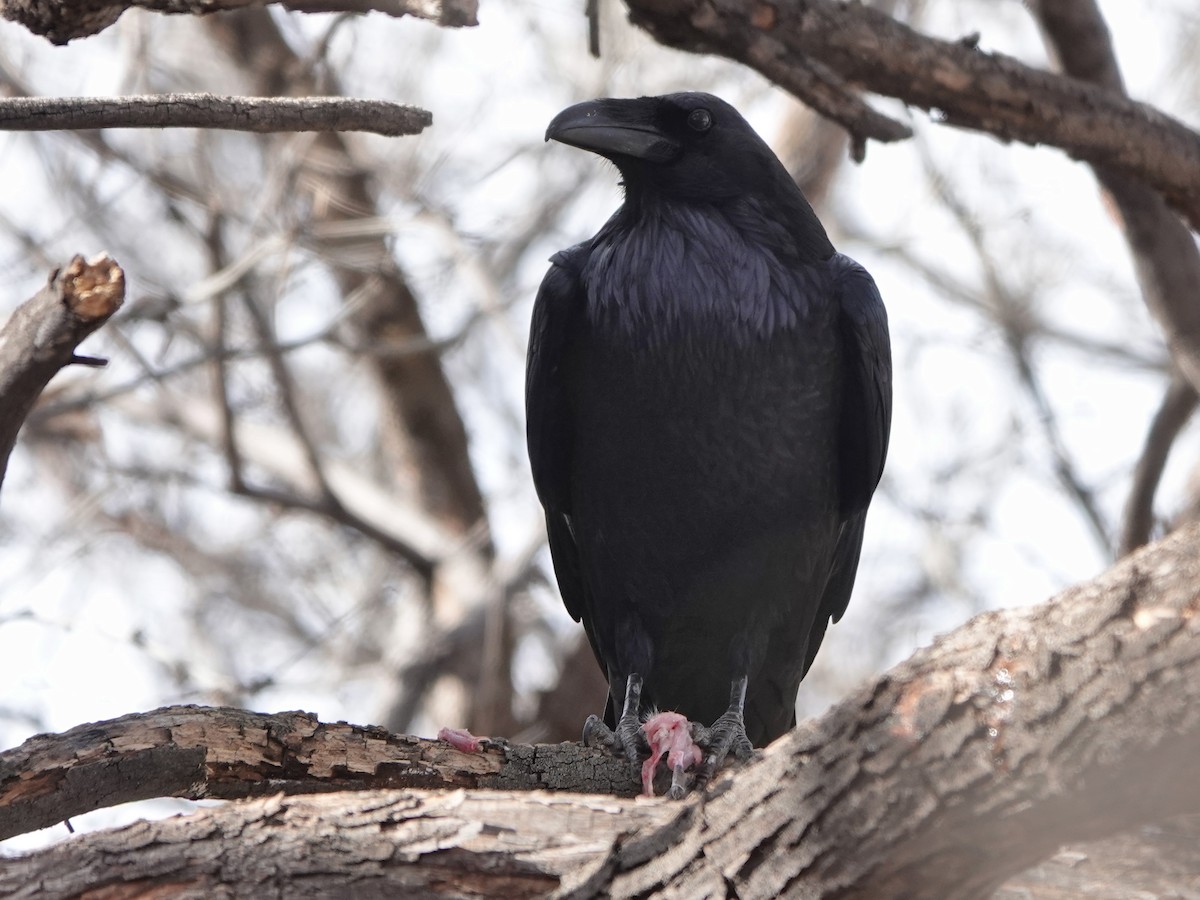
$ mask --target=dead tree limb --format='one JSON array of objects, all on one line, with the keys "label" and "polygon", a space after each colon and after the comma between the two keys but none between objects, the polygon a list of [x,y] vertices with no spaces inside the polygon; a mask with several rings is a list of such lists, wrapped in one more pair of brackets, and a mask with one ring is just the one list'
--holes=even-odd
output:
[{"label": "dead tree limb", "polygon": [[77,345],[103,324],[122,304],[124,297],[124,273],[109,256],[102,254],[88,262],[76,255],[65,268],[54,272],[45,287],[15,311],[0,331],[0,485],[3,480],[18,431],[43,388],[58,371],[69,364],[104,365],[105,361],[75,354]]},{"label": "dead tree limb", "polygon": [[[1152,186],[1196,228],[1200,228],[1200,136],[1181,122],[1153,108],[1089,83],[1031,67],[1003,54],[980,51],[971,41],[950,42],[930,37],[865,4],[821,0],[626,0],[632,19],[665,45],[691,51],[718,54],[740,61],[789,90],[813,108],[843,125],[861,148],[867,139],[889,140],[868,121],[828,102],[828,94],[835,90],[852,97],[861,88],[933,112],[939,122],[991,134],[1001,139],[1056,146],[1074,158],[1107,167]],[[815,70],[820,73],[821,90],[808,89]],[[897,130],[892,140],[903,138],[906,130]]]},{"label": "dead tree limb", "polygon": [[156,95],[112,97],[25,97],[0,99],[0,130],[35,131],[116,128],[205,128],[264,133],[279,132],[330,132],[363,131],[389,136],[416,135],[432,123],[432,114],[425,110],[386,101],[339,97],[246,97],[188,93],[171,93]]},{"label": "dead tree limb", "polygon": [[479,753],[464,753],[441,741],[394,734],[381,728],[322,722],[304,712],[265,714],[223,707],[175,706],[79,726],[61,734],[39,735],[0,755],[0,840],[55,824],[84,812],[120,803],[166,796],[193,799],[233,799],[279,793],[306,793],[375,788],[452,788],[533,789],[636,795],[641,785],[632,767],[603,753],[572,744],[495,746]]},{"label": "dead tree limb", "polygon": [[759,760],[682,803],[537,793],[392,791],[258,799],[162,822],[94,834],[9,862],[0,875],[0,894],[35,897],[104,890],[168,889],[174,897],[221,889],[263,897],[329,895],[351,883],[366,893],[432,890],[514,896],[724,896],[731,891],[744,898],[790,896],[978,898],[1070,841],[1093,840],[1200,808],[1200,528],[1194,525],[1130,556],[1096,580],[1067,590],[1050,603],[981,615],[765,751]]},{"label": "dead tree limb", "polygon": [[107,0],[80,3],[76,0],[0,0],[0,15],[59,45],[100,32],[116,22],[126,9],[137,8],[165,13],[199,15],[278,3],[290,10],[309,13],[328,12],[366,13],[378,12],[395,17],[410,15],[430,20],[444,26],[472,26],[477,24],[478,0]]}]

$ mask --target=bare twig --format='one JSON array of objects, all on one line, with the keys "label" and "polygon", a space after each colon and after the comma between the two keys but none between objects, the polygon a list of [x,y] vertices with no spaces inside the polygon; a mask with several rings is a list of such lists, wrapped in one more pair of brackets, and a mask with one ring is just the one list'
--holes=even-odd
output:
[{"label": "bare twig", "polygon": [[[630,797],[639,791],[633,766],[606,753],[577,747],[527,747],[512,753],[500,747],[480,754],[464,753],[440,741],[390,733],[383,728],[323,723],[307,712],[287,712],[270,715],[222,707],[174,706],[77,727],[61,734],[36,736],[0,754],[0,840],[12,837],[112,803],[167,796],[201,799],[234,798],[281,792],[293,793],[391,787],[545,789],[611,792]],[[573,770],[571,763],[587,762]]]},{"label": "bare twig", "polygon": [[433,122],[431,113],[421,109],[380,100],[339,97],[243,97],[190,93],[172,93],[156,95],[113,97],[21,97],[0,99],[0,130],[35,131],[116,128],[199,128],[259,132],[329,132],[366,131],[387,136],[416,135]]},{"label": "bare twig", "polygon": [[[471,465],[466,432],[453,391],[436,353],[404,355],[374,355],[370,361],[381,388],[382,421],[386,444],[402,450],[404,479],[413,481],[419,501],[451,531],[464,535],[486,518],[483,499]],[[384,236],[316,238],[308,245],[331,261],[344,302],[355,301],[350,320],[359,333],[377,343],[407,348],[428,337],[418,301]],[[378,216],[378,202],[371,185],[372,175],[342,134],[328,133],[317,136],[296,167],[300,189],[320,199],[313,204],[310,224],[318,227]],[[208,29],[222,48],[254,78],[255,89],[270,94],[280,71],[290,72],[290,86],[301,93],[312,88],[311,73],[294,71],[299,59],[266,10],[250,8],[235,17],[214,17],[207,20]]]},{"label": "bare twig", "polygon": [[313,446],[304,435],[292,434],[301,443],[300,452],[309,475],[317,477],[321,494],[316,500],[288,490],[251,485],[245,478],[243,460],[236,436],[236,419],[230,401],[224,350],[226,322],[225,299],[218,299],[215,304],[216,318],[215,326],[217,350],[213,358],[217,405],[220,413],[220,443],[228,467],[229,487],[234,494],[285,508],[308,512],[351,528],[407,562],[426,583],[432,576],[436,561],[408,541],[377,526],[368,519],[347,508],[330,488]]},{"label": "bare twig", "polygon": [[0,332],[0,484],[21,425],[44,387],[61,368],[76,362],[92,365],[101,364],[97,359],[77,356],[75,349],[80,342],[104,323],[122,304],[125,290],[124,273],[109,256],[101,254],[88,262],[76,255],[64,270],[54,272],[44,288],[16,310]]},{"label": "bare twig", "polygon": [[1029,342],[1039,334],[1028,299],[1016,296],[1006,283],[992,254],[988,249],[984,232],[976,218],[935,169],[923,145],[918,144],[932,188],[959,225],[972,246],[982,268],[987,296],[991,303],[988,316],[1001,332],[1021,385],[1033,403],[1036,415],[1052,457],[1056,477],[1083,515],[1103,556],[1109,556],[1112,549],[1108,526],[1100,510],[1093,490],[1084,482],[1062,437],[1054,409],[1043,387],[1040,375],[1031,358]]}]

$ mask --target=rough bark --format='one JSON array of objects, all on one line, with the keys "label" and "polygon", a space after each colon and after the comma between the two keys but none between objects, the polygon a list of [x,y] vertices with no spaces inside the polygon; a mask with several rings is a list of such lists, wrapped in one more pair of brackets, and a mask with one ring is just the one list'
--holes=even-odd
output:
[{"label": "rough bark", "polygon": [[75,39],[98,33],[116,22],[126,9],[137,8],[172,14],[206,15],[211,13],[279,3],[288,9],[301,12],[349,12],[356,13],[379,12],[395,17],[410,15],[430,20],[444,26],[472,26],[477,24],[478,0],[114,0],[0,0],[0,15],[23,25],[32,32],[60,45]]},{"label": "rough bark", "polygon": [[373,788],[481,788],[523,790],[544,789],[635,796],[641,787],[635,768],[602,752],[573,745],[507,745],[500,743],[476,754],[458,751],[445,742],[395,734],[380,728],[321,722],[309,713],[289,712],[268,715],[230,708],[176,706],[80,726],[61,734],[36,736],[0,755],[0,840],[49,826],[80,813],[120,803],[166,796],[194,799],[230,799],[278,793],[292,794]]},{"label": "rough bark", "polygon": [[102,254],[89,261],[78,255],[63,269],[54,271],[41,291],[15,311],[0,331],[0,485],[3,480],[18,431],[43,388],[60,369],[72,363],[103,365],[104,361],[75,355],[78,344],[103,324],[122,304],[124,297],[124,273],[113,260]]},{"label": "rough bark", "polygon": [[160,895],[196,896],[221,890],[258,896],[330,894],[353,884],[366,897],[407,890],[521,896],[695,896],[886,898],[979,898],[1069,841],[1093,840],[1200,808],[1200,528],[1195,525],[1134,554],[1095,581],[1068,590],[1048,604],[981,615],[765,751],[759,760],[682,803],[633,801],[610,797],[473,792],[376,792],[255,800],[168,821],[91,835],[10,862],[0,881],[15,896],[59,896],[92,888],[130,894],[153,887]]},{"label": "rough bark", "polygon": [[433,122],[431,112],[385,101],[337,97],[312,97],[300,98],[216,96],[212,94],[172,93],[157,95],[98,98],[78,97],[46,98],[41,97],[0,99],[0,130],[41,131],[70,129],[179,127],[234,130],[251,132],[366,131],[388,136],[416,135]]},{"label": "rough bark", "polygon": [[[1174,118],[1097,86],[1028,66],[1002,54],[979,51],[972,40],[951,42],[929,37],[864,4],[827,0],[626,0],[633,21],[666,45],[699,52],[716,53],[743,62],[790,91],[823,114],[844,125],[859,147],[869,139],[900,139],[907,129],[899,129],[889,138],[875,120],[855,115],[848,102],[833,103],[829,95],[854,98],[859,87],[934,112],[939,122],[989,133],[1001,139],[1056,146],[1075,158],[1103,166],[1152,186],[1195,227],[1200,227],[1200,135]],[[817,72],[821,90],[810,88]]]}]

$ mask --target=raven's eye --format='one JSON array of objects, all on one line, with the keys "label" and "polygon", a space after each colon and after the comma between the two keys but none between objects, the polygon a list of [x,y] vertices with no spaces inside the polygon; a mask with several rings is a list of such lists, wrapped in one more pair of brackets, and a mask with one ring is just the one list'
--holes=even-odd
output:
[{"label": "raven's eye", "polygon": [[713,123],[713,117],[707,109],[699,108],[692,111],[687,118],[687,123],[689,127],[698,132],[703,133],[710,129]]}]

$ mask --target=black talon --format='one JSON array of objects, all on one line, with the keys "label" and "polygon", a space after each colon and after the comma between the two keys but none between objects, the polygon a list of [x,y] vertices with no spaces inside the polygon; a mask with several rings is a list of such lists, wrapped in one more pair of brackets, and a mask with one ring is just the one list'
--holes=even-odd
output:
[{"label": "black talon", "polygon": [[708,728],[692,726],[693,740],[705,750],[705,757],[697,777],[698,784],[706,784],[713,777],[731,750],[739,760],[749,759],[753,754],[753,746],[747,735],[743,712],[748,679],[743,675],[732,683],[729,708]]},{"label": "black talon", "polygon": [[623,711],[615,730],[611,729],[596,715],[590,715],[584,724],[583,741],[585,746],[602,748],[616,755],[622,755],[635,763],[648,753],[649,748],[645,738],[639,713],[642,679],[640,675],[632,674],[628,678]]}]

